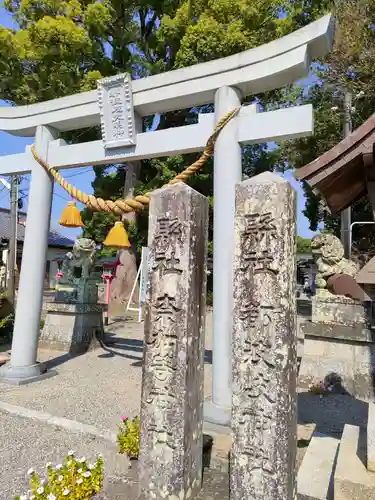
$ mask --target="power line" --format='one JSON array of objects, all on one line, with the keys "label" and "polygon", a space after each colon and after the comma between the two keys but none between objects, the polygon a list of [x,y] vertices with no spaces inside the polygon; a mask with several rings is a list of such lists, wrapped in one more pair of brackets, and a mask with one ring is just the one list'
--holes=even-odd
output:
[{"label": "power line", "polygon": [[65,178],[69,178],[74,177],[80,175],[81,175],[90,171],[92,171],[92,169],[90,166],[89,168],[83,171],[77,172],[70,175],[64,176]]},{"label": "power line", "polygon": [[59,194],[55,192],[53,194],[56,196],[61,198],[62,199],[66,201],[71,201],[67,198],[66,198]]}]

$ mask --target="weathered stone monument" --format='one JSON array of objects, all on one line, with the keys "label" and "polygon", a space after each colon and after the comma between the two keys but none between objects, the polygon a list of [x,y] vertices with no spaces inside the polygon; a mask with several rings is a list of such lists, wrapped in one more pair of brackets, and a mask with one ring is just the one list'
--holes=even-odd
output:
[{"label": "weathered stone monument", "polygon": [[149,251],[145,328],[145,337],[141,413],[140,483],[142,499],[175,500],[193,499],[201,486],[202,464],[203,388],[206,285],[206,271],[208,216],[208,200],[184,183],[175,186],[158,190],[151,194],[148,247]]},{"label": "weathered stone monument", "polygon": [[236,185],[235,251],[234,260],[234,298],[232,359],[233,375],[231,481],[230,500],[294,500],[296,491],[295,468],[297,445],[296,387],[297,367],[296,305],[295,291],[296,259],[295,237],[296,231],[296,194],[287,181],[272,173],[264,173]]},{"label": "weathered stone monument", "polygon": [[43,308],[46,312],[46,320],[40,338],[40,345],[59,350],[66,350],[75,355],[85,352],[92,346],[96,345],[96,339],[103,337],[103,305],[98,303],[98,283],[101,279],[99,273],[95,273],[96,245],[94,241],[86,238],[78,238],[75,243],[72,252],[68,252],[63,260],[60,277],[56,286],[55,301],[44,303]]}]

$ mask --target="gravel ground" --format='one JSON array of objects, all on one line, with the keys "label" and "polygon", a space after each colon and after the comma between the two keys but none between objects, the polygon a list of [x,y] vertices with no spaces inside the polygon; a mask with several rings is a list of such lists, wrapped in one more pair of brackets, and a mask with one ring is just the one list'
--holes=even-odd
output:
[{"label": "gravel ground", "polygon": [[26,493],[28,486],[27,470],[32,467],[43,477],[46,463],[51,462],[56,464],[64,459],[68,451],[72,449],[89,460],[94,460],[98,453],[102,453],[105,466],[105,472],[107,481],[127,474],[129,464],[127,459],[116,452],[115,446],[104,441],[79,434],[70,433],[63,429],[36,421],[7,414],[0,411],[0,426],[1,430],[0,437],[0,500],[12,500],[16,494]]},{"label": "gravel ground", "polygon": [[[93,425],[104,430],[110,429],[116,430],[122,415],[133,417],[139,413],[141,388],[142,366],[143,324],[127,321],[110,324],[107,330],[112,333],[117,343],[108,347],[96,349],[82,356],[70,359],[63,353],[39,350],[38,357],[39,361],[51,360],[51,365],[56,367],[58,375],[49,379],[26,386],[15,387],[0,383],[0,399],[8,403],[50,413],[55,416],[62,417]],[[207,361],[205,372],[205,395],[208,399],[211,394],[211,365]],[[211,320],[210,315],[208,321],[207,349],[210,349],[211,332]]]},{"label": "gravel ground", "polygon": [[[31,385],[18,387],[0,384],[0,400],[4,402],[95,426],[98,430],[116,432],[122,415],[133,416],[139,414],[142,370],[142,356],[143,324],[128,320],[111,323],[107,329],[114,343],[102,349],[97,349],[77,358],[70,359],[63,353],[39,350],[39,361],[49,360],[58,372],[57,376]],[[72,433],[64,429],[30,419],[26,419],[0,411],[0,485],[0,500],[9,500],[27,486],[26,471],[31,467],[43,470],[44,463],[61,461],[69,449],[76,449],[78,453],[90,458],[101,452],[105,458],[107,485],[101,498],[105,500],[130,499],[135,500],[137,488],[129,475],[127,460],[116,453],[115,446],[98,438]],[[314,427],[319,431],[339,438],[345,423],[365,427],[367,423],[367,404],[348,396],[330,395],[323,399],[301,391],[298,398],[299,416],[298,436],[299,440],[297,463],[301,463]],[[199,497],[206,500],[220,499],[226,500],[228,488],[227,475],[211,471],[206,477],[204,493]],[[205,397],[210,399],[212,378],[211,354],[212,342],[212,314],[207,314],[205,381]],[[225,458],[230,447],[230,436],[215,436],[215,454]]]}]

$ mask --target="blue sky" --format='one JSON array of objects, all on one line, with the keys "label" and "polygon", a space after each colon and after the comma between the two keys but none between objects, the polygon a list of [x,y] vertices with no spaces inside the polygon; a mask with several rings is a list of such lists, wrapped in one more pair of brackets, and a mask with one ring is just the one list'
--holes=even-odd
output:
[{"label": "blue sky", "polygon": [[[69,237],[73,238],[81,231],[64,228],[58,225],[58,219],[69,198],[65,191],[55,184],[53,200],[51,222],[51,226],[57,229],[63,234]],[[298,199],[297,218],[297,222],[298,234],[305,237],[309,237],[313,234],[309,229],[309,224],[307,219],[303,216],[302,211],[305,205],[305,200],[301,186],[294,178],[292,171],[287,171],[284,176],[296,190]],[[33,142],[33,138],[27,139],[13,136],[4,132],[0,132],[0,156],[24,152],[25,146]],[[94,178],[94,174],[91,168],[73,169],[65,172],[67,178],[72,177],[71,182],[80,189],[88,193],[92,192],[91,184]],[[24,201],[24,206],[23,210],[27,211],[27,197],[29,186],[30,176],[26,176],[20,185],[21,195]],[[0,25],[8,27],[14,27],[12,20],[7,11],[0,7]],[[0,206],[9,208],[9,192],[4,188],[0,187]]]}]

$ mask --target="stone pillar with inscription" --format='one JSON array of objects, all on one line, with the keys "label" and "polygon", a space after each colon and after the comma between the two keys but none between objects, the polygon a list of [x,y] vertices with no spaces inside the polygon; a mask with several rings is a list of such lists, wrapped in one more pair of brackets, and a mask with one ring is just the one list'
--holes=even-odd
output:
[{"label": "stone pillar with inscription", "polygon": [[294,500],[296,496],[296,482],[295,465],[297,446],[296,385],[297,372],[296,337],[296,303],[295,294],[296,272],[296,195],[289,183],[277,175],[267,172],[236,185],[235,247],[234,264],[234,299],[232,364],[233,368],[232,430],[233,439],[231,458],[231,500]]},{"label": "stone pillar with inscription", "polygon": [[207,234],[208,230],[208,200],[185,184],[182,183],[155,191],[151,195],[149,222],[149,240],[148,279],[146,301],[145,336],[141,410],[141,444],[139,460],[141,499],[176,500],[193,499],[201,488],[202,453],[204,346],[206,289]]}]

